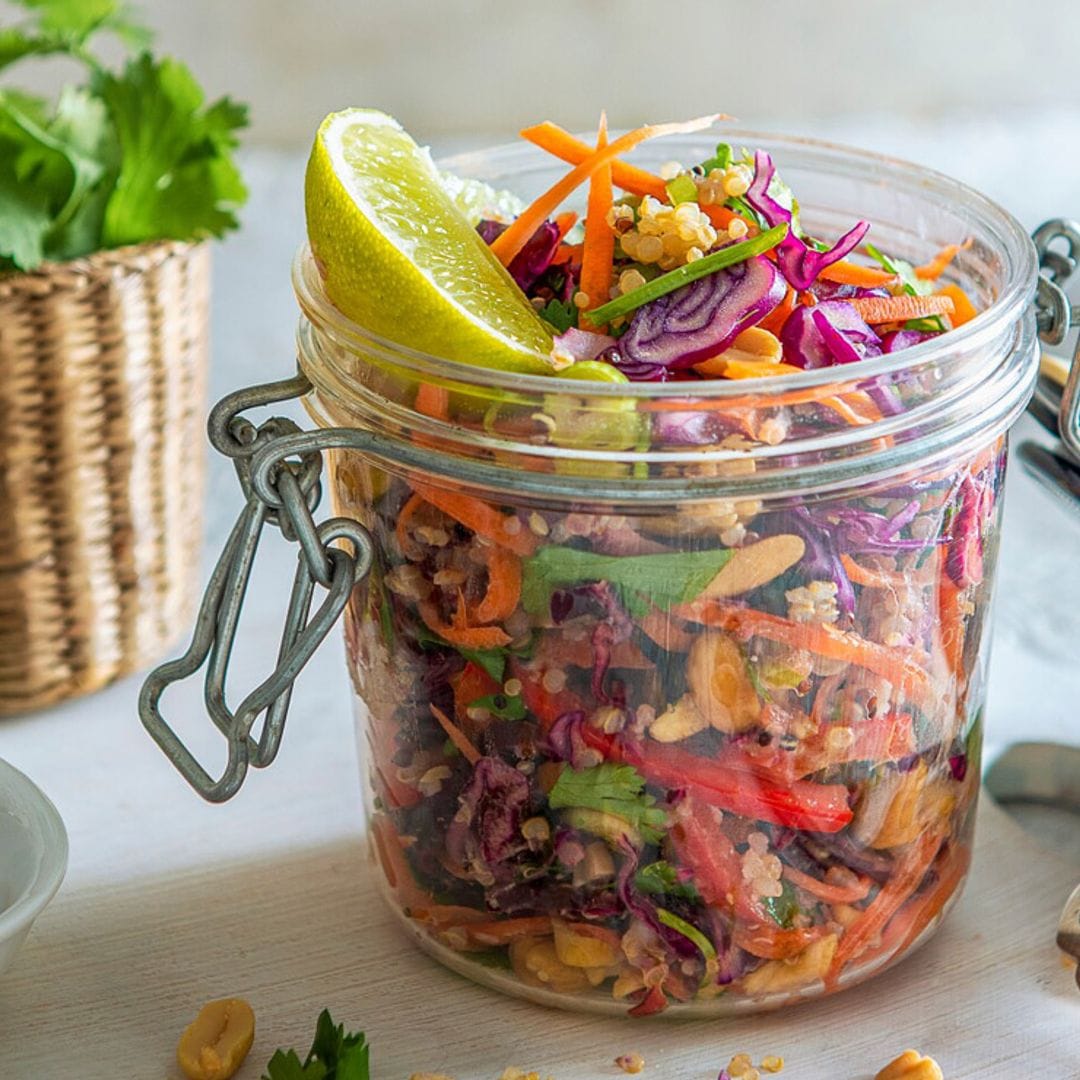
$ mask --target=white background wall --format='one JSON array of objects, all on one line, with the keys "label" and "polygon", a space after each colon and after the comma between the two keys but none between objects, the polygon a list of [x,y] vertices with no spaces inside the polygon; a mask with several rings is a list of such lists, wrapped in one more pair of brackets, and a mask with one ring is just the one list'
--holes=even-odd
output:
[{"label": "white background wall", "polygon": [[931,124],[951,113],[983,112],[996,118],[1041,102],[1080,110],[1080,3],[1073,0],[617,0],[140,0],[134,1],[160,33],[160,46],[188,60],[213,94],[226,90],[253,103],[254,141],[291,147],[307,142],[323,113],[351,104],[379,106],[393,113],[420,137],[509,133],[526,121],[548,117],[574,129],[591,127],[601,106],[619,127],[719,110],[737,115],[746,125],[812,131],[831,120],[855,114],[896,113]]}]

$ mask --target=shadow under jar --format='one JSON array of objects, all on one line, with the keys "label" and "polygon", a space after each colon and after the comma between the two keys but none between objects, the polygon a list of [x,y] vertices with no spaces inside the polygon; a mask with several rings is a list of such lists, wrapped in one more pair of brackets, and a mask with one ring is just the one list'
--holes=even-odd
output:
[{"label": "shadow under jar", "polygon": [[[309,252],[300,253],[293,272],[301,307],[300,366],[314,387],[304,402],[317,423],[380,432],[384,456],[334,450],[328,480],[337,513],[363,522],[374,539],[376,565],[345,611],[372,846],[389,902],[425,950],[477,981],[543,1003],[581,1010],[690,1015],[775,1007],[851,985],[897,961],[925,940],[960,892],[970,860],[991,607],[1008,428],[1028,400],[1038,364],[1031,300],[1037,267],[1030,240],[1011,216],[965,186],[908,164],[820,144],[741,132],[733,140],[769,150],[800,197],[804,227],[826,238],[867,217],[878,246],[918,264],[946,243],[972,238],[949,272],[982,309],[965,327],[895,355],[788,377],[727,382],[598,384],[469,368],[375,339],[330,306]],[[559,168],[528,147],[457,157],[447,167],[530,196],[549,184]],[[707,158],[712,144],[699,138],[666,141],[636,156],[645,166]],[[424,467],[403,466],[394,448],[427,449]]]}]

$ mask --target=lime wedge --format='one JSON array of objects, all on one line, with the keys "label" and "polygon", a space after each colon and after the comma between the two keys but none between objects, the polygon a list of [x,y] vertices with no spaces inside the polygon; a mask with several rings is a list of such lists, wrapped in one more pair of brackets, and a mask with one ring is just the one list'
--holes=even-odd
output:
[{"label": "lime wedge", "polygon": [[323,276],[327,295],[339,310],[363,328],[410,347],[461,362],[503,370],[553,374],[551,332],[446,192],[427,150],[419,147],[394,119],[377,111],[353,109],[328,115],[319,128],[306,172],[305,199],[309,240]]}]

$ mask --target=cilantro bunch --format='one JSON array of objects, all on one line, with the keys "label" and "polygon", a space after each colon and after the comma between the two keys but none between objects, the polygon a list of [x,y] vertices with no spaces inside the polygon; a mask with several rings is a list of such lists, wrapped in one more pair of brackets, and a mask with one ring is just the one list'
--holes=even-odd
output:
[{"label": "cilantro bunch", "polygon": [[[54,104],[7,86],[0,87],[0,270],[30,270],[44,260],[67,260],[105,248],[161,239],[187,240],[220,235],[238,225],[235,213],[247,194],[233,159],[238,130],[247,124],[247,108],[225,97],[207,105],[203,91],[186,66],[172,58],[155,59],[147,50],[151,34],[131,16],[123,0],[8,0],[26,12],[23,22],[0,28],[0,73],[18,60],[60,54],[80,62],[87,72],[84,84],[65,86]],[[129,54],[120,70],[108,70],[93,49],[105,33],[119,39]]]}]

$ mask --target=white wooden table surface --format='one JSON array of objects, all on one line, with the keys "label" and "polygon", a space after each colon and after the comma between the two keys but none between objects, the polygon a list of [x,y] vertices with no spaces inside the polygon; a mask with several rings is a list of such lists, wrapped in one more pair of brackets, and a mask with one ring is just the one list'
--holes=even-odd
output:
[{"label": "white wooden table surface", "polygon": [[[971,891],[942,935],[921,958],[857,994],[810,1007],[790,1022],[780,1018],[634,1028],[507,1003],[410,954],[375,902],[362,865],[358,774],[341,644],[328,642],[299,681],[282,753],[270,773],[252,776],[236,801],[212,808],[193,795],[149,740],[135,718],[138,678],[42,714],[0,723],[0,755],[35,778],[57,803],[71,834],[69,878],[0,989],[0,1080],[138,1080],[178,1075],[169,1060],[176,1035],[200,1001],[226,992],[250,995],[260,1016],[260,1035],[242,1078],[254,1080],[275,1045],[305,1044],[321,1006],[369,1032],[375,1042],[376,1080],[403,1080],[411,1070],[445,1068],[461,1080],[494,1076],[507,1064],[532,1065],[560,1079],[614,1075],[606,1064],[615,1053],[641,1046],[657,1064],[645,1076],[709,1078],[736,1049],[786,1054],[792,1080],[864,1076],[890,1052],[916,1040],[948,1062],[950,1078],[1037,1075],[1060,1080],[1080,1076],[1080,1045],[1060,1038],[1062,1029],[1080,1033],[1080,998],[1048,945],[1052,919],[1076,870],[1038,855],[1007,826],[986,828]],[[1080,574],[1077,570],[1080,515],[1067,515],[1016,468],[1009,479],[987,736],[990,753],[1018,737],[1080,742],[1076,703],[1080,698]],[[252,194],[244,232],[221,247],[216,266],[213,394],[290,372],[295,311],[288,283],[289,256],[302,233],[300,190],[303,156],[262,153],[247,158]],[[966,179],[1010,206],[1030,228],[1049,215],[1080,214],[1080,117],[1063,114],[1015,119],[1010,126],[986,120],[851,124],[826,134],[920,160]],[[268,543],[236,663],[235,689],[258,682],[274,651],[294,558],[284,545]],[[216,551],[237,507],[232,469],[216,461],[211,480],[207,544]],[[166,705],[195,743],[212,753],[216,745],[193,684],[167,696]],[[958,979],[943,1005],[933,982]]]}]

